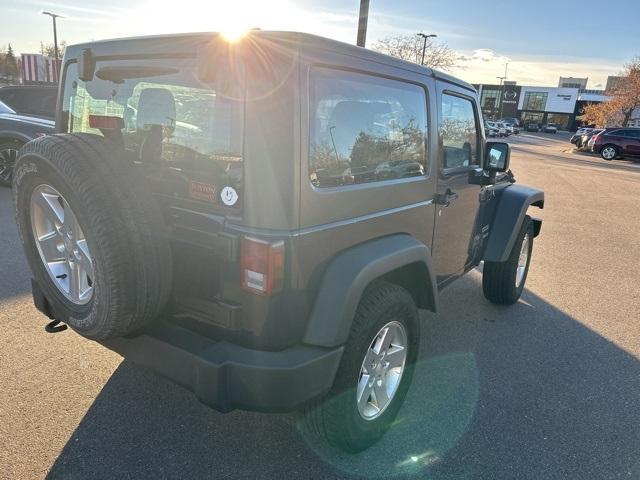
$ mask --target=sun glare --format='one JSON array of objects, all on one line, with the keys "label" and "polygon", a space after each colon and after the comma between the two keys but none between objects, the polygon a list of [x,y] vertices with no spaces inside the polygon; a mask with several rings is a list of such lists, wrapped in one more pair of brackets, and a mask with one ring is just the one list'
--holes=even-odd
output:
[{"label": "sun glare", "polygon": [[248,29],[244,28],[242,29],[222,29],[220,32],[223,38],[229,42],[234,42],[238,41],[246,35]]},{"label": "sun glare", "polygon": [[[173,0],[145,0],[143,4],[134,9],[134,13],[128,17],[129,27],[136,26],[136,33],[140,34],[141,27],[147,33],[161,33],[215,31],[219,32],[229,41],[236,41],[243,37],[252,28],[270,29],[291,29],[300,28],[299,23],[309,24],[305,16],[304,21],[299,21],[302,15],[301,10],[287,0],[230,0],[181,0],[177,3]],[[153,21],[149,22],[149,14],[153,10]],[[289,12],[289,16],[283,16],[283,12]]]}]

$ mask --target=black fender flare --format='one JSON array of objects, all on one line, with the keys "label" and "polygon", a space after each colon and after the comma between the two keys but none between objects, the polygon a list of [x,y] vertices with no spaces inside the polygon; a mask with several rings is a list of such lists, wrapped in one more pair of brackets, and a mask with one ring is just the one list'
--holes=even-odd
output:
[{"label": "black fender flare", "polygon": [[[530,187],[515,184],[507,187],[501,193],[484,253],[483,260],[491,262],[505,262],[509,256],[528,210],[531,205],[540,208],[544,208],[544,192]],[[534,219],[536,237],[540,232],[542,220]]]},{"label": "black fender flare", "polygon": [[421,273],[419,289],[419,307],[430,309],[435,312],[437,308],[437,284],[431,264],[431,253],[428,247],[410,235],[399,234],[378,239],[355,246],[340,253],[333,258],[326,269],[317,294],[304,337],[304,343],[326,347],[333,347],[341,345],[347,340],[359,302],[366,287],[373,281],[397,269],[415,264]]}]

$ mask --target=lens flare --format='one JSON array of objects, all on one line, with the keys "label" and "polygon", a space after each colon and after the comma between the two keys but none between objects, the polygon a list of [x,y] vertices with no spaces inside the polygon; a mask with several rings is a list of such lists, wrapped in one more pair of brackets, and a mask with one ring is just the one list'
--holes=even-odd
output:
[{"label": "lens flare", "polygon": [[232,43],[240,40],[247,34],[248,30],[245,28],[234,28],[230,29],[227,29],[220,31],[220,35],[227,41]]}]

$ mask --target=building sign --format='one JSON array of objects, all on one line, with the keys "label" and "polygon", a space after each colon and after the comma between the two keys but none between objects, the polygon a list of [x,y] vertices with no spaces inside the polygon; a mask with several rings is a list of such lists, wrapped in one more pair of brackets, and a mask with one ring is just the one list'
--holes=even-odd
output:
[{"label": "building sign", "polygon": [[520,95],[521,91],[521,86],[507,85],[503,87],[504,89],[502,99],[502,118],[513,118],[517,117],[517,112]]}]

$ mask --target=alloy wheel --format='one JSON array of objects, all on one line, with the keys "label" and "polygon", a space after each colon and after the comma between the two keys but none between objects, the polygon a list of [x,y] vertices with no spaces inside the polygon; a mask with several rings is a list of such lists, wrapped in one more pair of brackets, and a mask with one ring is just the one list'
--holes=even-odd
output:
[{"label": "alloy wheel", "polygon": [[382,415],[393,399],[399,387],[405,368],[408,344],[406,328],[396,320],[388,323],[380,329],[373,339],[362,363],[359,375],[356,391],[356,400],[359,414],[366,421],[374,420]]},{"label": "alloy wheel", "polygon": [[611,160],[615,158],[616,154],[617,153],[615,148],[613,147],[607,147],[602,150],[602,156],[607,160]]},{"label": "alloy wheel", "polygon": [[530,241],[528,233],[524,238],[522,244],[516,271],[516,279],[515,284],[518,289],[521,285],[525,275],[527,267],[529,255],[529,243]]},{"label": "alloy wheel", "polygon": [[52,186],[43,184],[35,188],[31,196],[30,207],[32,232],[43,264],[58,290],[69,300],[76,305],[85,305],[91,300],[94,286],[94,266],[85,235],[75,215],[66,199]]},{"label": "alloy wheel", "polygon": [[17,156],[18,150],[13,147],[7,147],[0,149],[0,180],[8,183],[11,179]]}]

